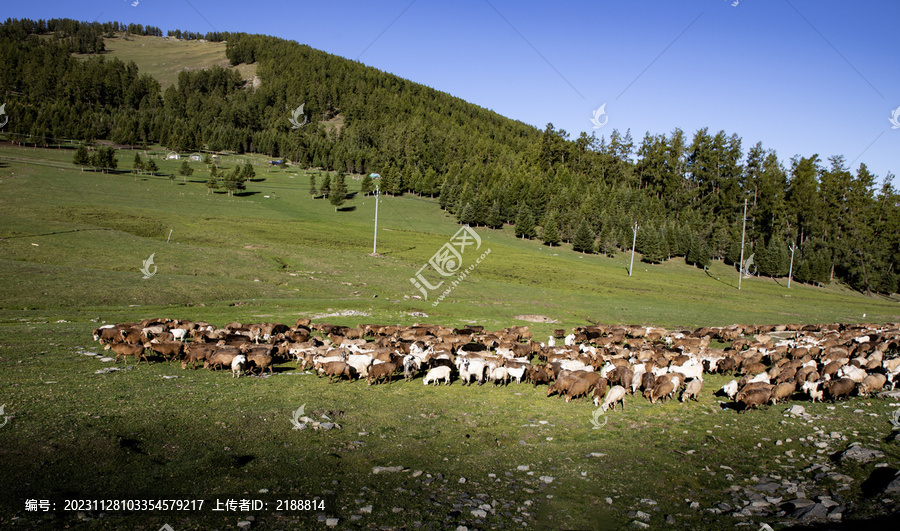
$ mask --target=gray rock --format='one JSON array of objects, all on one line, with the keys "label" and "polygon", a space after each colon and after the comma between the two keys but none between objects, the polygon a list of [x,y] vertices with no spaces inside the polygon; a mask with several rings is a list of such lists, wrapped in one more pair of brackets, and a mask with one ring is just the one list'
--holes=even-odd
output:
[{"label": "gray rock", "polygon": [[361,507],[359,510],[360,513],[367,514],[371,514],[373,509],[373,505],[366,505],[368,506]]},{"label": "gray rock", "polygon": [[642,522],[638,520],[633,520],[630,525],[634,527],[645,529],[650,527],[648,523]]},{"label": "gray rock", "polygon": [[791,517],[801,520],[815,520],[824,518],[829,514],[827,509],[822,503],[817,503],[798,509],[791,514]]},{"label": "gray rock", "polygon": [[330,527],[334,527],[338,525],[340,519],[336,518],[327,518],[325,524],[326,522],[326,526]]},{"label": "gray rock", "polygon": [[900,470],[895,475],[891,482],[886,486],[883,492],[886,494],[896,494],[900,493]]},{"label": "gray rock", "polygon": [[250,521],[244,520],[237,523],[237,527],[243,530],[249,530],[252,524]]},{"label": "gray rock", "polygon": [[649,522],[650,518],[650,514],[640,511],[635,512],[635,517],[640,520],[645,522]]},{"label": "gray rock", "polygon": [[854,461],[860,463],[866,463],[884,456],[884,453],[878,450],[863,447],[857,444],[853,444],[838,456],[840,461]]},{"label": "gray rock", "polygon": [[794,404],[785,410],[784,412],[791,415],[798,416],[802,416],[806,415],[806,411],[804,407],[798,404]]}]

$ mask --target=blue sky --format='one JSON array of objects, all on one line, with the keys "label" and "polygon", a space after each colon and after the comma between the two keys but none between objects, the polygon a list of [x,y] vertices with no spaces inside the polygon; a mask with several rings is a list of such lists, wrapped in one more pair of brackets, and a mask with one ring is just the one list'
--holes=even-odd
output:
[{"label": "blue sky", "polygon": [[[25,1],[4,7],[5,18],[61,18],[142,23],[164,29],[237,31],[266,34],[292,40],[399,75],[540,128],[551,122],[575,138],[583,131],[600,136],[630,128],[637,145],[646,132],[667,134],[679,126],[690,138],[699,127],[739,134],[745,152],[759,140],[787,165],[793,155],[844,155],[854,171],[862,161],[881,179],[889,172],[900,174],[900,129],[891,129],[891,112],[900,106],[900,73],[898,69],[900,2],[887,0],[860,3],[804,0],[728,0],[547,2],[504,0],[416,0],[303,2],[214,0],[136,0]],[[605,102],[608,121],[601,129],[593,130],[592,111]]]}]

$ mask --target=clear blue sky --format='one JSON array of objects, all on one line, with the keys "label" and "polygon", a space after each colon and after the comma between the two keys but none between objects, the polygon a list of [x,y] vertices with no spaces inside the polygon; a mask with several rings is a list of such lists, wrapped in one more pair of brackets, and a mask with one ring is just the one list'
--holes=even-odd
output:
[{"label": "clear blue sky", "polygon": [[608,123],[596,131],[597,137],[630,128],[637,145],[645,133],[667,133],[680,126],[690,138],[699,127],[739,134],[745,152],[759,140],[786,164],[792,155],[844,155],[854,171],[862,161],[879,177],[900,173],[900,129],[891,129],[891,112],[900,106],[899,43],[900,2],[893,0],[862,2],[798,0],[725,0],[540,2],[525,0],[416,0],[303,2],[214,0],[136,0],[67,0],[5,3],[4,18],[66,18],[143,24],[205,33],[212,30],[258,33],[289,39],[399,75],[541,128],[551,122],[576,138],[581,131],[593,132],[592,111],[605,102]]}]

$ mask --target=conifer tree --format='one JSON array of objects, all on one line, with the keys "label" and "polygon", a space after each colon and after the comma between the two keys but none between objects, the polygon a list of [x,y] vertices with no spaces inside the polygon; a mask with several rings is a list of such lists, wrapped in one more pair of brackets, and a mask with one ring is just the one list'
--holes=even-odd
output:
[{"label": "conifer tree", "polygon": [[309,193],[314,199],[317,194],[316,180],[316,176],[315,174],[311,174],[309,180],[310,185],[309,186]]},{"label": "conifer tree", "polygon": [[213,167],[210,171],[209,177],[207,181],[206,180],[206,185],[208,189],[208,194],[213,191],[219,188],[219,180],[217,168]]},{"label": "conifer tree", "polygon": [[503,224],[501,213],[500,205],[499,201],[494,201],[488,213],[486,221],[487,226],[493,229],[497,229],[502,228]]},{"label": "conifer tree", "polygon": [[577,228],[573,240],[573,250],[582,253],[593,253],[594,249],[594,234],[590,226],[586,220],[582,219]]},{"label": "conifer tree", "polygon": [[323,197],[329,197],[331,190],[331,177],[330,173],[326,173],[321,186],[320,191]]},{"label": "conifer tree", "polygon": [[87,149],[84,145],[79,145],[74,156],[73,160],[73,164],[80,166],[83,172],[85,166],[91,165],[91,157]]},{"label": "conifer tree", "polygon": [[330,189],[329,201],[335,208],[336,213],[338,209],[346,200],[348,191],[345,180],[345,176],[343,172],[339,172],[335,178],[331,190]]},{"label": "conifer tree", "polygon": [[551,247],[560,244],[560,238],[558,228],[557,216],[555,212],[551,212],[546,217],[542,229],[542,235],[543,243]]},{"label": "conifer tree", "polygon": [[362,180],[361,183],[360,193],[364,196],[370,195],[374,190],[374,181],[368,173]]},{"label": "conifer tree", "polygon": [[515,227],[515,236],[530,239],[535,237],[535,227],[534,220],[530,211],[524,203],[520,207],[516,220]]}]

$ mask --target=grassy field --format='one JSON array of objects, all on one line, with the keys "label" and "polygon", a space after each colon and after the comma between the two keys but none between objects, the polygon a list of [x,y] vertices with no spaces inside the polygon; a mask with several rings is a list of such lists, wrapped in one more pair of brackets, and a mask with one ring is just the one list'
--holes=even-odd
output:
[{"label": "grassy field", "polygon": [[[270,169],[260,157],[225,157],[224,167],[250,159],[258,176],[239,197],[206,191],[206,168],[198,162],[190,179],[131,175],[132,152],[119,151],[119,173],[82,172],[71,165],[73,151],[0,145],[0,382],[7,423],[0,428],[0,472],[4,479],[0,524],[22,528],[128,528],[156,530],[168,522],[174,529],[229,528],[251,514],[258,529],[325,528],[324,516],[339,518],[339,527],[484,528],[606,529],[626,526],[643,510],[653,526],[720,529],[744,521],[784,526],[779,518],[736,519],[720,506],[768,476],[804,486],[808,497],[826,493],[847,507],[847,518],[870,518],[896,509],[862,487],[874,466],[835,465],[827,457],[854,441],[883,450],[888,466],[900,466],[898,443],[887,442],[891,402],[857,397],[837,405],[804,403],[810,418],[785,417],[781,406],[737,415],[711,393],[727,380],[711,376],[698,403],[654,404],[628,397],[625,412],[609,413],[603,429],[591,429],[593,405],[545,398],[545,389],[530,386],[426,388],[419,380],[369,388],[363,382],[332,384],[282,365],[273,377],[233,379],[225,373],[183,370],[171,363],[141,364],[128,371],[95,374],[108,365],[83,352],[99,352],[89,333],[99,324],[163,316],[213,322],[294,321],[301,316],[338,324],[427,322],[451,326],[475,323],[491,329],[528,324],[540,340],[553,330],[598,322],[659,325],[672,329],[740,323],[896,322],[900,317],[896,300],[866,297],[837,285],[818,288],[769,279],[745,278],[739,292],[735,270],[717,262],[706,272],[675,260],[653,267],[637,261],[629,278],[627,252],[613,258],[585,255],[514,238],[512,230],[476,229],[488,254],[437,307],[434,292],[425,301],[409,279],[460,229],[432,198],[383,197],[379,205],[378,254],[372,257],[374,199],[357,195],[340,210],[308,194],[310,169]],[[64,511],[62,499],[205,498],[202,512]],[[291,414],[303,404],[309,416],[329,415],[343,427],[332,431],[292,430]],[[264,510],[209,511],[214,499],[268,501]],[[277,510],[278,501],[316,497],[324,501],[325,511]],[[55,500],[57,512],[25,512],[24,499]],[[823,463],[852,479],[848,487],[818,475]],[[157,274],[145,280],[139,268],[152,253]],[[557,322],[533,324],[516,317],[539,314]],[[821,448],[819,431],[844,435]],[[162,173],[175,173],[180,163],[158,160]],[[372,474],[375,466],[402,466],[404,471]],[[471,514],[487,504],[484,518]],[[478,255],[464,254],[466,267]],[[352,192],[360,182],[347,179]]]}]

